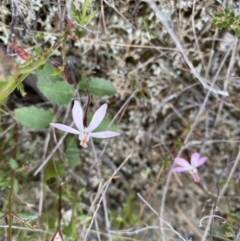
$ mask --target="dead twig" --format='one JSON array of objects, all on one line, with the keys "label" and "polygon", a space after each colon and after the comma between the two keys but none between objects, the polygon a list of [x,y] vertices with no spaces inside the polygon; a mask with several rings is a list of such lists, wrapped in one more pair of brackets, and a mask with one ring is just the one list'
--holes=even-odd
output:
[{"label": "dead twig", "polygon": [[148,3],[155,13],[157,17],[161,22],[162,24],[166,29],[173,40],[177,48],[181,53],[183,57],[190,69],[193,75],[197,78],[204,88],[216,94],[227,96],[229,95],[227,91],[219,90],[213,87],[214,82],[210,85],[206,79],[205,79],[197,72],[192,63],[188,58],[181,44],[172,28],[168,22],[166,18],[162,13],[158,7],[153,0],[143,0]]}]

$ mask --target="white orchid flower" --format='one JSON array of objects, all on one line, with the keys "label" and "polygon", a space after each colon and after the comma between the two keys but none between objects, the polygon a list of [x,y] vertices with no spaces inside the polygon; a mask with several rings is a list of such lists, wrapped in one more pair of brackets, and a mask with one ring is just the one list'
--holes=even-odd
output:
[{"label": "white orchid flower", "polygon": [[103,104],[94,114],[92,119],[88,127],[84,127],[83,120],[83,111],[79,101],[75,100],[74,103],[72,110],[72,114],[75,125],[76,125],[77,129],[75,129],[69,126],[63,124],[57,123],[50,123],[50,125],[60,130],[65,131],[65,132],[74,134],[79,135],[80,145],[86,148],[90,137],[99,138],[103,138],[101,139],[108,138],[118,136],[120,135],[120,133],[111,131],[93,132],[100,124],[104,118],[107,108],[107,104]]}]

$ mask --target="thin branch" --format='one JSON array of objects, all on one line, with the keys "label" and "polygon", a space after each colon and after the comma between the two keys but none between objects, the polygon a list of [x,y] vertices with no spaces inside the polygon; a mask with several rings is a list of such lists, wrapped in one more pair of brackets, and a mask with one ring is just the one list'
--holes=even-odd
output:
[{"label": "thin branch", "polygon": [[[139,196],[139,197],[150,210],[157,216],[159,220],[162,220],[160,221],[164,224],[174,233],[181,239],[185,241],[187,241],[187,239],[186,239],[178,232],[172,227],[170,223],[166,221],[158,214],[156,210],[154,210],[152,206],[138,193],[137,195]],[[163,227],[162,227],[163,229],[165,228]]]},{"label": "thin branch", "polygon": [[[41,229],[36,229],[24,227],[18,226],[14,226],[13,224],[12,229],[22,230],[26,231],[35,232],[44,233],[53,234],[53,232],[48,231]],[[9,225],[0,225],[0,228],[7,228],[5,229],[9,228]]]},{"label": "thin branch", "polygon": [[166,29],[173,40],[177,48],[181,53],[183,57],[190,69],[193,75],[197,78],[204,88],[216,94],[227,96],[229,95],[228,92],[216,89],[211,86],[215,83],[213,81],[212,85],[208,84],[208,81],[205,79],[197,72],[192,63],[188,58],[185,52],[185,51],[172,28],[169,24],[166,18],[162,13],[158,7],[153,0],[143,0],[146,1],[148,3],[155,13],[157,17]]},{"label": "thin branch", "polygon": [[[90,210],[92,210],[93,207],[99,198],[99,200],[96,209],[93,214],[92,217],[91,221],[83,239],[84,241],[88,239],[87,238],[89,234],[91,228],[93,224],[94,219],[95,219],[102,202],[108,188],[112,180],[116,175],[122,168],[130,158],[132,155],[132,153],[130,153],[117,169],[116,169],[110,177],[102,186],[97,193],[97,194],[94,201],[91,206]],[[82,230],[84,230],[83,228]]]},{"label": "thin branch", "polygon": [[234,164],[233,166],[226,182],[221,190],[219,195],[219,199],[217,200],[221,201],[220,200],[223,196],[228,187],[230,181],[238,166],[240,159],[240,148],[238,154],[238,155],[235,161],[234,160]]}]

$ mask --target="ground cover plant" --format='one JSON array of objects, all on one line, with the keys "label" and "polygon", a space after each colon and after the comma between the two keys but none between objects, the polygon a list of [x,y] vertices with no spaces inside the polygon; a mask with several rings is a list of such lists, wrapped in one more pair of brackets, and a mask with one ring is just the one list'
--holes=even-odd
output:
[{"label": "ground cover plant", "polygon": [[82,240],[147,240],[152,241],[165,240],[240,240],[239,196],[239,133],[239,98],[240,80],[239,64],[240,6],[239,1],[137,0],[74,0],[70,1],[10,0],[0,2],[0,104],[1,108],[0,155],[0,230],[1,240],[49,240],[53,241]]}]

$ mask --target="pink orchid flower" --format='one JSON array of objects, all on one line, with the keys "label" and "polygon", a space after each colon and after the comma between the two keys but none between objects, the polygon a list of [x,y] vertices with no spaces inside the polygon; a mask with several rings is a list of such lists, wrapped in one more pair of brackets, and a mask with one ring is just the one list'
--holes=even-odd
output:
[{"label": "pink orchid flower", "polygon": [[200,157],[200,154],[196,152],[191,155],[191,163],[190,163],[184,159],[179,157],[176,157],[174,160],[175,163],[179,165],[179,167],[175,167],[170,170],[173,172],[183,172],[187,171],[192,175],[195,182],[199,182],[200,180],[200,178],[198,174],[197,168],[205,163],[208,157]]},{"label": "pink orchid flower", "polygon": [[79,101],[75,100],[74,103],[72,110],[72,114],[74,122],[77,128],[78,129],[75,129],[69,126],[63,124],[57,123],[50,123],[50,125],[60,130],[70,133],[74,134],[79,135],[80,145],[86,148],[90,137],[101,138],[108,138],[121,135],[119,134],[121,133],[111,131],[93,132],[92,131],[96,129],[99,126],[103,119],[106,113],[107,108],[107,104],[103,104],[95,113],[88,127],[85,127],[83,123],[83,111]]}]

